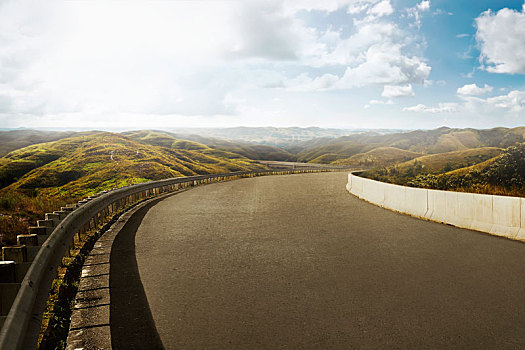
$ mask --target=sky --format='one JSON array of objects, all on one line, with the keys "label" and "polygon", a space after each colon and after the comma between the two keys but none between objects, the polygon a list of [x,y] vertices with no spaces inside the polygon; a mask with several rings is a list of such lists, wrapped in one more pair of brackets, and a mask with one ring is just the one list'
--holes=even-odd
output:
[{"label": "sky", "polygon": [[525,125],[525,5],[524,1],[490,0],[310,0],[110,1],[0,0],[0,128],[80,128],[115,129],[252,126],[423,129],[445,126],[484,128]]}]

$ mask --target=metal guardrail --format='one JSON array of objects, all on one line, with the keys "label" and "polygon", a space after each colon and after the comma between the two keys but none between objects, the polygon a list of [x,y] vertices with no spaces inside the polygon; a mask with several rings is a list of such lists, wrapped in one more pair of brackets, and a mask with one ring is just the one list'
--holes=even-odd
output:
[{"label": "metal guardrail", "polygon": [[7,316],[0,332],[0,349],[35,349],[38,336],[40,331],[43,312],[52,282],[56,275],[62,260],[72,243],[76,234],[87,224],[100,215],[118,210],[128,204],[134,203],[146,198],[168,192],[174,192],[182,186],[190,186],[210,182],[210,180],[224,180],[269,175],[332,171],[338,169],[316,168],[306,169],[252,172],[248,171],[175,178],[138,184],[125,187],[102,193],[97,197],[79,202],[80,206],[65,217],[52,232],[40,249],[21,283],[19,290]]}]

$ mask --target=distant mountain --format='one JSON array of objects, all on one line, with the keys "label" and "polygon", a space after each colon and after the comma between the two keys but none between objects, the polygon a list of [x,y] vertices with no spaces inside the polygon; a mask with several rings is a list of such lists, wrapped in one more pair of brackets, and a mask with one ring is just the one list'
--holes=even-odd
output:
[{"label": "distant mountain", "polygon": [[[525,127],[509,128],[496,128],[484,130],[470,129],[455,129],[444,127],[432,130],[420,130],[405,132],[396,132],[387,129],[369,131],[313,128],[277,128],[269,127],[259,128],[239,127],[237,128],[179,129],[179,133],[166,131],[150,130],[127,131],[121,134],[141,143],[173,149],[186,150],[202,147],[212,148],[217,152],[233,153],[254,160],[289,161],[325,163],[341,163],[344,159],[347,165],[352,162],[363,163],[367,158],[370,166],[384,166],[406,160],[411,157],[408,152],[424,155],[466,150],[474,148],[491,147],[503,148],[525,141]],[[73,136],[90,135],[97,132],[61,132],[26,130],[0,132],[0,144],[5,153],[29,145]]]},{"label": "distant mountain", "polygon": [[[306,127],[308,128],[292,127],[281,128],[275,127],[236,127],[232,128],[184,128],[170,130],[176,133],[189,134],[194,134],[225,139],[277,146],[281,147],[293,145],[302,141],[307,141],[322,137],[327,138],[335,138],[361,132],[365,130],[335,129],[327,129],[316,127]],[[386,130],[377,130],[378,133],[389,133],[398,131],[400,130]]]},{"label": "distant mountain", "polygon": [[267,145],[262,145],[240,141],[231,141],[223,139],[192,134],[178,134],[164,131],[150,130],[140,130],[136,131],[123,132],[122,134],[136,140],[154,145],[159,145],[165,147],[176,149],[191,149],[197,146],[191,142],[183,142],[182,140],[192,141],[201,145],[205,145],[218,150],[238,154],[250,159],[259,160],[285,161],[294,159],[294,155],[280,148]]},{"label": "distant mountain", "polygon": [[21,130],[0,131],[0,157],[14,150],[33,144],[54,141],[71,136],[78,133],[70,131],[50,131],[28,130],[23,129]]},{"label": "distant mountain", "polygon": [[285,148],[288,152],[295,153],[297,160],[306,162],[324,160],[335,162],[382,147],[391,147],[407,151],[423,154],[434,154],[472,149],[472,148],[493,147],[504,148],[525,141],[525,127],[510,128],[497,128],[484,130],[468,129],[453,129],[444,127],[439,129],[429,130],[420,130],[400,133],[382,134],[374,132],[365,132],[341,137],[333,139],[325,138],[302,142],[290,147]]}]

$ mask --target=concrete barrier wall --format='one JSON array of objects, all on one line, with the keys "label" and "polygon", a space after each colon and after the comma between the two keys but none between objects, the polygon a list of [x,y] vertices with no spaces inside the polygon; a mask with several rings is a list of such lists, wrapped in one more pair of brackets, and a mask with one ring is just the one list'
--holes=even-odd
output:
[{"label": "concrete barrier wall", "polygon": [[367,179],[350,173],[346,187],[349,192],[360,198],[382,207],[429,220],[453,225],[459,227],[485,232],[504,237],[525,241],[525,198],[478,194],[448,191],[431,190],[395,185]]},{"label": "concrete barrier wall", "polygon": [[493,225],[491,229],[491,232],[512,238],[516,237],[521,227],[521,202],[520,198],[516,197],[493,196],[493,204],[492,217]]},{"label": "concrete barrier wall", "polygon": [[516,239],[523,240],[525,241],[525,198],[521,198],[520,201],[521,199],[521,222],[520,229],[516,238]]}]

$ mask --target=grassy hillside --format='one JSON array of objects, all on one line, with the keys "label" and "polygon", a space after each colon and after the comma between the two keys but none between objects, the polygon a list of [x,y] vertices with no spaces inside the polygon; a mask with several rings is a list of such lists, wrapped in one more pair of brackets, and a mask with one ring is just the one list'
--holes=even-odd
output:
[{"label": "grassy hillside", "polygon": [[379,147],[367,152],[358,154],[357,154],[348,158],[338,160],[334,162],[334,164],[360,166],[373,168],[380,167],[384,167],[398,163],[404,162],[422,156],[422,154],[414,152],[408,151],[393,147]]},{"label": "grassy hillside", "polygon": [[391,147],[407,151],[423,154],[434,154],[468,150],[474,148],[493,147],[504,148],[525,141],[525,126],[511,129],[505,128],[497,128],[485,130],[467,129],[453,129],[444,127],[439,129],[429,130],[418,130],[409,132],[382,134],[375,132],[367,132],[345,136],[334,139],[326,138],[303,142],[286,149],[297,154],[298,161],[311,161],[329,153],[328,159],[340,158],[336,162],[346,158],[378,148]]},{"label": "grassy hillside", "polygon": [[11,235],[8,240],[13,238],[13,234],[26,232],[23,228],[32,220],[42,217],[45,211],[55,210],[64,204],[103,190],[135,183],[172,177],[247,170],[264,169],[264,166],[237,154],[220,151],[193,142],[179,141],[185,147],[176,149],[142,143],[119,134],[102,132],[66,138],[56,141],[33,145],[10,152],[0,160],[0,232]]},{"label": "grassy hillside", "polygon": [[263,160],[284,161],[293,160],[294,156],[290,153],[282,149],[272,146],[256,144],[238,141],[231,141],[198,135],[186,134],[176,134],[164,131],[146,130],[124,132],[123,134],[132,139],[154,145],[158,145],[175,149],[190,149],[193,147],[205,147],[212,148],[216,151],[222,151],[228,153],[235,153],[244,157],[255,160]]},{"label": "grassy hillside", "polygon": [[525,197],[525,144],[522,143],[508,148],[499,156],[493,158],[481,163],[468,167],[439,174],[422,174],[415,176],[407,182],[407,185],[417,187],[446,190],[516,196]]},{"label": "grassy hillside", "polygon": [[119,185],[176,176],[183,176],[254,169],[262,166],[237,154],[214,150],[206,146],[182,141],[186,148],[174,149],[141,143],[119,134],[102,132],[91,135],[67,138],[57,141],[29,146],[9,153],[2,160],[3,164],[0,168],[0,187],[30,192],[35,191],[52,195],[63,193],[73,196],[81,196]]},{"label": "grassy hillside", "polygon": [[331,154],[333,159],[330,161],[338,161],[336,160],[347,158],[360,153],[364,153],[377,147],[377,145],[373,144],[357,143],[353,141],[347,141],[343,140],[343,141],[331,143],[317,147],[311,147],[297,154],[296,157],[297,161],[302,162],[312,162],[315,160],[322,160],[324,155]]},{"label": "grassy hillside", "polygon": [[440,174],[475,165],[497,157],[503,153],[503,149],[492,147],[485,147],[483,148],[478,148],[461,151],[456,151],[430,155],[422,156],[409,161],[387,167],[383,167],[365,172],[363,175],[367,177],[382,181],[405,185],[412,181],[416,176],[426,174]]}]

